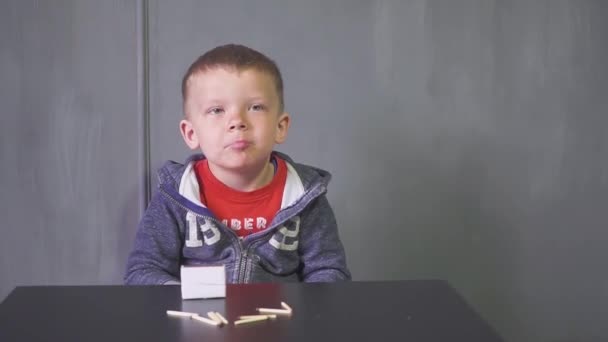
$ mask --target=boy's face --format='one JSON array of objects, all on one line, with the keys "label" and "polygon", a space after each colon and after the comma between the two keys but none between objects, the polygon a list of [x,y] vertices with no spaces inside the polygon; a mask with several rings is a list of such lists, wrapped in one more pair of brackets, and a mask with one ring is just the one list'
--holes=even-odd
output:
[{"label": "boy's face", "polygon": [[219,67],[194,74],[188,82],[186,102],[184,106],[186,117],[180,123],[180,130],[187,145],[192,149],[200,149],[207,158],[211,170],[233,171],[244,172],[259,170],[267,163],[275,144],[283,143],[286,139],[290,121],[289,115],[280,111],[280,104],[273,79],[265,73],[252,69],[247,69],[240,71]]}]

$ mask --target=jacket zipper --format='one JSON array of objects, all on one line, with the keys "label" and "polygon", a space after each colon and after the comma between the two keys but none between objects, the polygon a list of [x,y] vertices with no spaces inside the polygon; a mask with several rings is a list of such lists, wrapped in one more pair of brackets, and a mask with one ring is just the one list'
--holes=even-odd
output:
[{"label": "jacket zipper", "polygon": [[241,251],[240,261],[239,266],[239,272],[237,280],[237,283],[245,283],[245,279],[247,259],[247,251]]}]

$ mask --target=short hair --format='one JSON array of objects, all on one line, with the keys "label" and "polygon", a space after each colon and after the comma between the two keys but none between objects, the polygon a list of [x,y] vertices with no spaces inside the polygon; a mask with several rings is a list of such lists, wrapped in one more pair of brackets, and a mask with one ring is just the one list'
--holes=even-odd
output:
[{"label": "short hair", "polygon": [[190,66],[183,77],[181,86],[182,100],[185,105],[187,93],[187,84],[191,76],[197,73],[220,67],[236,68],[236,70],[241,71],[248,69],[252,69],[266,73],[273,79],[279,100],[279,108],[282,113],[284,109],[283,82],[280,71],[276,63],[271,59],[260,52],[246,46],[237,44],[228,44],[213,48],[197,58]]}]

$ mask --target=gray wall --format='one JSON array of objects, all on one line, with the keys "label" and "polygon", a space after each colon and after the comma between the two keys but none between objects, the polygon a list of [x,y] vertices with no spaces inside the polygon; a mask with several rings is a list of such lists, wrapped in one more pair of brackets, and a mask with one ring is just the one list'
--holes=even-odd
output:
[{"label": "gray wall", "polygon": [[55,284],[106,284],[120,282],[123,273],[126,256],[131,245],[136,225],[143,207],[142,124],[139,75],[138,12],[136,2],[80,1],[14,1],[2,1],[0,12],[0,185],[0,300],[16,285]]},{"label": "gray wall", "polygon": [[[279,148],[298,160],[328,169],[334,176],[328,196],[335,210],[355,280],[439,278],[448,280],[508,341],[595,341],[608,339],[608,275],[604,269],[608,194],[608,63],[608,1],[421,1],[231,1],[209,4],[198,1],[149,1],[149,74],[142,74],[142,4],[65,3],[61,7],[14,0],[0,11],[2,132],[0,212],[2,216],[0,278],[0,299],[16,284],[83,283],[118,283],[145,195],[147,146],[152,170],[167,159],[182,160],[188,153],[176,129],[180,114],[179,82],[185,69],[200,53],[220,43],[241,42],[265,52],[277,61],[285,77],[287,108],[294,121],[288,142]],[[142,86],[144,76],[149,76],[150,126],[146,131]]]}]

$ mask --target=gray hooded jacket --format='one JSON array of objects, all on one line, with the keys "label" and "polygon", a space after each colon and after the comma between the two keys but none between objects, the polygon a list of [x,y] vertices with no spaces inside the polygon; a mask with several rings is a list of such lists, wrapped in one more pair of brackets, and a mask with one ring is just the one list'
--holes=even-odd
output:
[{"label": "gray hooded jacket", "polygon": [[128,259],[125,280],[125,284],[161,284],[179,282],[180,265],[224,265],[226,269],[226,282],[233,283],[284,281],[325,282],[351,279],[350,273],[347,269],[344,250],[338,234],[335,217],[325,195],[327,185],[331,177],[327,171],[295,163],[287,156],[278,152],[273,152],[287,162],[288,173],[281,206],[268,228],[241,239],[227,226],[215,218],[199,200],[199,187],[193,167],[195,161],[205,158],[201,154],[192,156],[184,164],[168,161],[159,171],[159,188],[154,195],[138,227],[133,249]]}]

